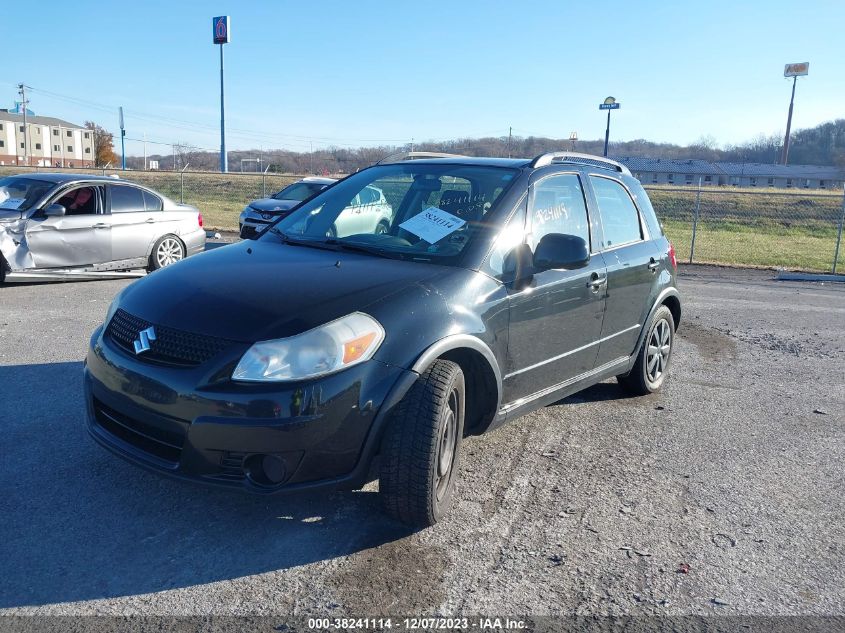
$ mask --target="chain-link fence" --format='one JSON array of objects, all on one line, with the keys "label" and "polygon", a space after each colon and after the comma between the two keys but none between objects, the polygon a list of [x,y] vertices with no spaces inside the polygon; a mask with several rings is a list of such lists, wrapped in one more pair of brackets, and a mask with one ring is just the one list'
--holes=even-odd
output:
[{"label": "chain-link fence", "polygon": [[[646,186],[656,212],[675,247],[679,261],[780,268],[805,271],[845,272],[845,248],[842,244],[842,229],[845,204],[842,191],[725,188],[699,185],[682,187]],[[237,230],[238,215],[249,201],[271,195],[304,176],[299,175],[268,173],[239,173],[94,170],[73,170],[117,176],[149,186],[175,200],[197,206],[203,214],[206,227],[219,230]],[[0,177],[39,169],[0,165]],[[41,171],[56,171],[53,167]]]},{"label": "chain-link fence", "polygon": [[694,187],[646,187],[656,212],[675,247],[679,261],[782,268],[807,271],[841,272],[845,267],[845,252],[841,249],[843,216],[845,207],[842,191],[772,190]]}]

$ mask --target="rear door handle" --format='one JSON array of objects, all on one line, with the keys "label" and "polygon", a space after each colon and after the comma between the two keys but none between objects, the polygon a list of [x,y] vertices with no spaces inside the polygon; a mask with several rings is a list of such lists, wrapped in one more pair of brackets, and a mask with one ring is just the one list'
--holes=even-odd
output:
[{"label": "rear door handle", "polygon": [[597,273],[593,273],[591,277],[590,281],[587,282],[587,286],[591,288],[592,290],[597,291],[603,286],[607,283],[607,275],[600,275]]},{"label": "rear door handle", "polygon": [[150,223],[151,224],[156,222],[155,218],[147,218],[149,219],[145,220],[146,223]]},{"label": "rear door handle", "polygon": [[94,227],[91,228],[99,229],[106,228],[110,228],[110,225],[106,223],[98,223],[92,226]]},{"label": "rear door handle", "polygon": [[649,263],[647,268],[653,272],[657,272],[656,271],[660,264],[653,258],[651,258]]}]

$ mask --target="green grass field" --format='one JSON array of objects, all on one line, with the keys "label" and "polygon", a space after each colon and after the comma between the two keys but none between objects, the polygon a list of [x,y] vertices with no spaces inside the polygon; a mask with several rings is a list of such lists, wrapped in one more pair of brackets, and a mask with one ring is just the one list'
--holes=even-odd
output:
[{"label": "green grass field", "polygon": [[[694,261],[732,265],[771,267],[808,271],[830,271],[836,243],[838,223],[842,213],[843,195],[841,191],[818,191],[762,189],[704,188],[701,195]],[[198,207],[203,214],[206,228],[218,230],[236,230],[238,216],[248,201],[274,193],[302,176],[268,174],[263,180],[260,174],[226,174],[185,172],[183,187],[179,174],[172,172],[125,172],[126,179],[146,185],[177,201],[183,196],[184,202]],[[680,261],[689,261],[696,192],[695,187],[646,186],[656,212],[675,247]],[[0,177],[34,170],[0,165]],[[837,271],[845,271],[845,244],[840,249]]]}]

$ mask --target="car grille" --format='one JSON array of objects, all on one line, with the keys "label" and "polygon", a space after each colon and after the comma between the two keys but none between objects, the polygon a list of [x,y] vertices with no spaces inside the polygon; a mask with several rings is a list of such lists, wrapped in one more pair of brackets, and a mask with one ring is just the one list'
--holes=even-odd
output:
[{"label": "car grille", "polygon": [[109,407],[96,398],[92,398],[94,414],[97,424],[112,435],[125,442],[155,457],[173,464],[178,464],[184,442],[187,422],[167,418],[169,429],[160,428],[149,423],[130,417]]},{"label": "car grille", "polygon": [[118,308],[107,327],[106,334],[119,348],[136,357],[134,343],[139,337],[139,333],[153,325],[155,329],[155,340],[150,340],[150,350],[137,355],[137,359],[149,362],[189,367],[198,365],[212,358],[233,344],[234,341],[187,332],[165,326],[155,325]]}]

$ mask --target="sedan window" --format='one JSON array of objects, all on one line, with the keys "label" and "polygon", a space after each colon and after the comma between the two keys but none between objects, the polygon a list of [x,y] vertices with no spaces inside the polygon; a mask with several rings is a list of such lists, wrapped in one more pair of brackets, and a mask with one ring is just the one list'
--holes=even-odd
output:
[{"label": "sedan window", "polygon": [[135,187],[124,185],[110,185],[111,209],[111,213],[132,212],[143,212],[145,209],[145,204],[143,191]]},{"label": "sedan window", "polygon": [[143,194],[146,211],[162,211],[163,207],[162,200],[157,196],[146,191],[143,191]]},{"label": "sedan window", "polygon": [[92,186],[80,187],[64,194],[55,202],[64,207],[66,211],[66,215],[92,215],[97,213],[97,195],[96,188]]}]

